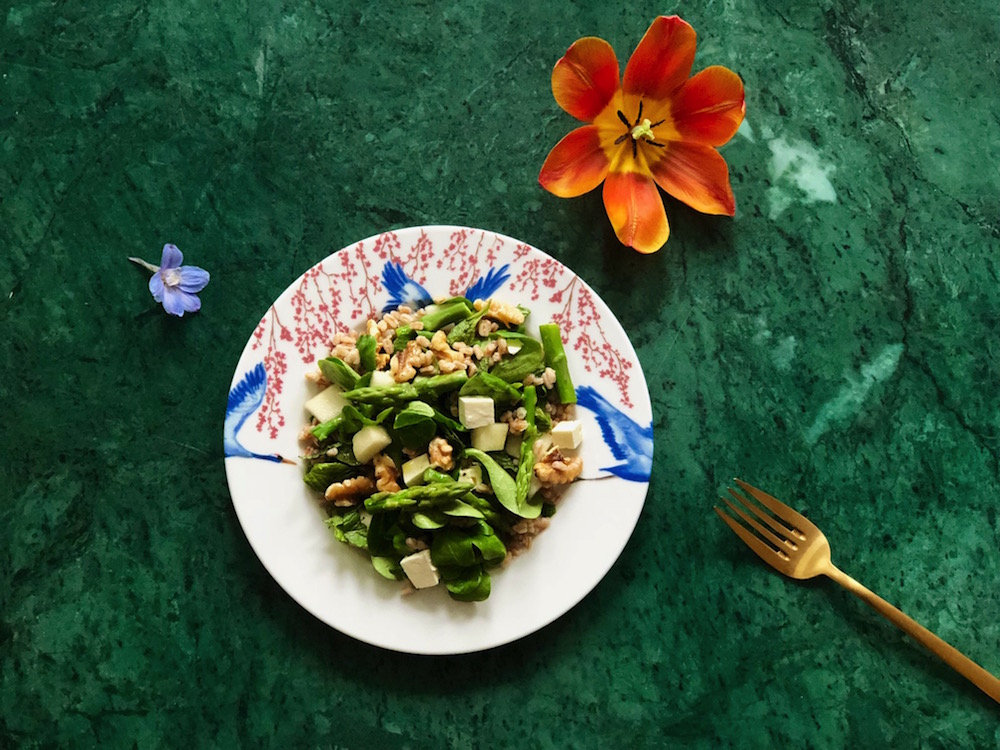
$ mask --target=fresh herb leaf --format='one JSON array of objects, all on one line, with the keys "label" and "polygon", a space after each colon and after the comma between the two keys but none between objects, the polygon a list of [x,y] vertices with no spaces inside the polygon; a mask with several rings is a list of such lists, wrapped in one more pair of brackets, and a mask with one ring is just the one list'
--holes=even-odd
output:
[{"label": "fresh herb leaf", "polygon": [[326,523],[338,540],[361,549],[368,549],[367,536],[368,531],[361,519],[359,511],[353,510],[340,515],[334,515],[326,519]]}]

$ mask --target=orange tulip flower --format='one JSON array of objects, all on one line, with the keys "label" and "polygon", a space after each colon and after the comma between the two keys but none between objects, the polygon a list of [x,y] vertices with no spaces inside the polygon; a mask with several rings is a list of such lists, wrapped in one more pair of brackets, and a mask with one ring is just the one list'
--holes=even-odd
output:
[{"label": "orange tulip flower", "polygon": [[538,179],[543,188],[560,197],[576,197],[592,190],[604,181],[603,201],[619,241],[642,253],[654,253],[666,243],[670,231],[658,187],[700,212],[733,216],[736,207],[726,163],[716,149],[730,140],[745,118],[744,83],[732,70],[714,65],[690,77],[696,46],[696,34],[692,27],[677,16],[655,18],[633,54],[620,81],[618,60],[608,41],[594,37],[579,38],[556,64],[552,74],[552,88],[557,103],[569,114],[588,124],[569,133],[550,151]]}]

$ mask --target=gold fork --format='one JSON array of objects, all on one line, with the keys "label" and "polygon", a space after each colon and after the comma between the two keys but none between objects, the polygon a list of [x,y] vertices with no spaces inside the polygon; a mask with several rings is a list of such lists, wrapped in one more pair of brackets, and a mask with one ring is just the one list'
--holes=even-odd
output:
[{"label": "gold fork", "polygon": [[[825,575],[861,599],[899,628],[930,650],[950,666],[1000,704],[1000,680],[953,647],[833,565],[829,542],[822,532],[806,518],[772,496],[736,478],[735,481],[759,506],[731,488],[727,488],[737,505],[726,498],[720,498],[747,526],[743,525],[717,506],[715,512],[759,557],[784,575],[800,580]],[[764,506],[770,513],[765,512],[760,506]]]}]

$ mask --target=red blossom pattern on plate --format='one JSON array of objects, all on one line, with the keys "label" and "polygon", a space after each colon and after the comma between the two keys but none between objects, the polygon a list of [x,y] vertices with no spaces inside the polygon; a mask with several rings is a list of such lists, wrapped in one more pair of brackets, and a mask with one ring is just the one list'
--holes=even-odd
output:
[{"label": "red blossom pattern on plate", "polygon": [[632,362],[608,340],[595,296],[586,284],[560,262],[523,243],[481,230],[458,228],[449,234],[447,245],[435,242],[423,228],[409,247],[404,247],[397,232],[388,232],[338,251],[304,273],[266,313],[252,335],[251,350],[263,350],[268,385],[266,396],[256,418],[256,429],[274,438],[285,423],[280,398],[289,357],[298,357],[308,365],[327,354],[333,334],[353,329],[364,320],[378,316],[388,297],[380,275],[387,262],[397,263],[413,281],[425,286],[429,274],[447,276],[447,289],[429,288],[434,296],[461,296],[475,281],[503,263],[509,264],[512,277],[505,287],[509,299],[528,303],[542,299],[557,308],[550,318],[560,325],[564,343],[579,356],[585,370],[616,384],[624,407],[633,407],[630,391]]}]

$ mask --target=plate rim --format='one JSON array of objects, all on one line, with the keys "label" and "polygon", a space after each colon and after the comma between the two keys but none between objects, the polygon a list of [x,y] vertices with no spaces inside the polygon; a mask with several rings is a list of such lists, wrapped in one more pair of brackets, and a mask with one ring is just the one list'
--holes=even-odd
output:
[{"label": "plate rim", "polygon": [[[320,611],[290,589],[268,561],[266,553],[248,531],[250,521],[245,516],[249,509],[238,501],[234,479],[242,462],[227,454],[224,461],[231,500],[243,534],[260,563],[282,591],[319,621],[354,640],[394,652],[433,656],[466,654],[486,651],[518,641],[549,626],[566,615],[598,587],[621,557],[633,536],[648,497],[649,476],[643,482],[629,482],[640,490],[636,508],[620,547],[606,557],[598,575],[572,601],[510,636],[458,647],[446,646],[439,648],[417,647],[365,635],[339,621],[332,621],[328,614]],[[267,319],[269,314],[302,283],[306,275],[342,253],[363,246],[367,247],[388,236],[453,235],[457,232],[480,233],[516,247],[523,247],[558,265],[581,283],[607,312],[619,331],[627,349],[622,352],[636,367],[634,375],[639,381],[634,393],[640,397],[634,407],[642,407],[649,416],[649,458],[651,463],[654,442],[652,436],[652,409],[645,375],[633,345],[617,316],[592,287],[575,271],[560,260],[531,244],[496,231],[455,224],[429,224],[410,226],[382,231],[339,248],[313,263],[286,286],[275,298],[255,326],[254,331]],[[237,359],[230,387],[230,393],[241,377],[241,364],[248,354],[255,336],[251,334]],[[302,425],[290,424],[283,429],[299,432]],[[478,603],[455,603],[462,607],[476,607]],[[296,467],[301,479],[301,464],[296,461]],[[322,517],[317,513],[317,522]]]}]

